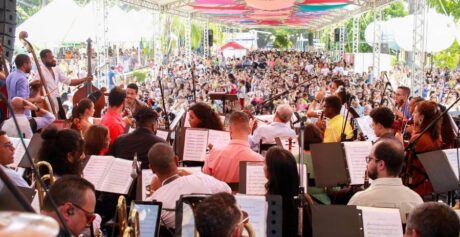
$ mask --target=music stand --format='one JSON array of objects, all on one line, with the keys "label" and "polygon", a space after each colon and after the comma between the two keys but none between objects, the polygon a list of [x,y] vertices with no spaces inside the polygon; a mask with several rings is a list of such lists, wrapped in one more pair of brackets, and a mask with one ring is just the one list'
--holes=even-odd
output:
[{"label": "music stand", "polygon": [[[362,211],[353,206],[331,205],[312,205],[312,216],[313,236],[318,237],[343,236],[341,237],[364,237],[362,217]],[[331,223],[334,223],[332,228]]]},{"label": "music stand", "polygon": [[[43,140],[40,133],[34,133],[27,148],[30,154],[38,155],[39,152],[43,142]],[[32,165],[29,160],[26,156],[27,154],[25,153],[22,158],[19,164],[18,163],[18,167],[27,168],[31,168]]]},{"label": "music stand", "polygon": [[442,150],[435,151],[419,154],[417,155],[420,161],[425,169],[431,183],[435,192],[439,194],[443,193],[447,193],[451,191],[457,190],[459,187],[459,181],[447,158],[445,154]]},{"label": "music stand", "polygon": [[349,177],[347,171],[347,166],[346,162],[344,158],[345,154],[341,143],[319,143],[315,144],[310,144],[313,167],[315,174],[316,187],[333,187],[339,185],[343,185],[349,183]]},{"label": "music stand", "polygon": [[238,98],[236,94],[227,94],[224,92],[211,92],[208,94],[211,100],[221,100],[223,103],[223,109],[222,111],[224,115],[225,113],[225,106],[226,100],[230,101],[234,101],[239,99]]}]

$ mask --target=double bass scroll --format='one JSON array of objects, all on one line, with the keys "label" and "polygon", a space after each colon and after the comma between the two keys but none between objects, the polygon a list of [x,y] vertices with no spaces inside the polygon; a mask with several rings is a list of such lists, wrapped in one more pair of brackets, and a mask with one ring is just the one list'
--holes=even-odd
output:
[{"label": "double bass scroll", "polygon": [[[47,84],[44,77],[36,54],[33,47],[30,42],[26,39],[28,37],[28,33],[24,31],[22,31],[19,35],[19,39],[24,45],[28,52],[32,54],[37,70],[41,84],[38,89],[38,93],[34,93],[34,94],[46,97],[48,98],[48,101],[45,100],[45,103],[38,103],[40,104],[36,105],[49,111],[51,106],[51,110],[53,114],[57,117],[58,117],[58,115],[56,109],[55,110],[54,99],[50,97],[52,96],[48,90]],[[43,91],[44,88],[45,94]],[[31,92],[31,96],[32,98],[32,94]]]}]

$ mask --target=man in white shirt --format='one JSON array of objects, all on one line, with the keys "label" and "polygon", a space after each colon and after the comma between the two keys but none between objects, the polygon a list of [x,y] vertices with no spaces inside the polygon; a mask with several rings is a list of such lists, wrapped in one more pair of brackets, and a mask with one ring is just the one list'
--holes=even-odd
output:
[{"label": "man in white shirt", "polygon": [[8,137],[5,132],[0,130],[0,167],[7,175],[15,185],[22,187],[30,187],[27,183],[18,173],[13,170],[6,167],[6,165],[12,164],[14,161],[14,155],[15,149],[13,145],[10,141]]},{"label": "man in white shirt", "polygon": [[[13,112],[17,120],[20,129],[22,133],[22,137],[30,139],[34,133],[50,124],[55,120],[55,116],[50,112],[40,108],[35,105],[27,100],[20,97],[14,97],[11,101],[11,105],[13,109]],[[19,137],[18,132],[16,126],[12,117],[4,121],[2,126],[2,130],[5,131],[8,136],[13,137]],[[36,117],[28,118],[25,114],[26,109],[37,112],[35,113],[42,116]]]},{"label": "man in white shirt", "polygon": [[148,157],[151,171],[157,175],[152,179],[151,188],[154,192],[148,200],[156,200],[163,203],[163,209],[161,215],[162,222],[169,228],[175,228],[175,215],[176,201],[179,200],[181,195],[186,194],[198,193],[203,194],[212,194],[222,192],[232,193],[230,187],[224,182],[218,180],[213,177],[200,172],[191,174],[178,170],[178,158],[175,154],[171,146],[165,143],[157,143],[149,150]]},{"label": "man in white shirt", "polygon": [[295,137],[296,135],[295,131],[290,127],[289,122],[291,119],[293,113],[291,107],[286,104],[282,104],[277,107],[272,124],[259,126],[254,130],[253,135],[249,137],[250,147],[255,151],[259,151],[259,147],[261,140],[263,144],[275,144],[275,137]]},{"label": "man in white shirt", "polygon": [[[60,69],[56,67],[56,61],[52,51],[48,49],[45,49],[40,52],[41,63],[40,64],[44,79],[45,80],[48,92],[52,98],[55,110],[55,112],[59,114],[59,119],[66,119],[65,112],[59,104],[63,104],[60,101],[60,97],[59,84],[62,83],[72,86],[76,86],[81,84],[87,81],[92,81],[94,77],[90,76],[84,78],[76,79],[71,79],[67,77],[62,73]],[[35,78],[33,82],[29,83],[32,85],[36,85],[41,83],[39,78]]]},{"label": "man in white shirt", "polygon": [[370,155],[366,157],[367,167],[367,171],[369,178],[373,180],[371,186],[366,190],[356,193],[350,200],[348,204],[349,205],[389,208],[398,208],[400,211],[401,218],[404,224],[405,223],[407,214],[415,207],[423,203],[422,198],[416,193],[402,184],[401,178],[398,177],[401,171],[404,159],[404,149],[401,143],[394,139],[382,139],[382,140],[373,145]]}]

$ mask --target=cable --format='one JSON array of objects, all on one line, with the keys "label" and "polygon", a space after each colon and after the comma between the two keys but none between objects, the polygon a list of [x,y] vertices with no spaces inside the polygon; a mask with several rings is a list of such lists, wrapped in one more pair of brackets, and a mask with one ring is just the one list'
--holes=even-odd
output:
[{"label": "cable", "polygon": [[9,103],[7,99],[1,92],[0,94],[0,98],[6,102],[8,108],[11,112],[11,116],[13,119],[20,140],[23,147],[25,151],[26,156],[29,161],[31,165],[31,169],[36,178],[36,182],[38,182],[43,188],[45,192],[46,196],[48,196],[53,210],[56,214],[59,220],[67,233],[71,236],[72,236],[71,231],[70,233],[69,228],[62,215],[59,211],[56,203],[50,194],[47,188],[45,188],[44,182],[40,179],[40,175],[38,170],[33,161],[30,154],[24,141],[24,137],[21,135],[24,133],[22,133],[10,102]]}]

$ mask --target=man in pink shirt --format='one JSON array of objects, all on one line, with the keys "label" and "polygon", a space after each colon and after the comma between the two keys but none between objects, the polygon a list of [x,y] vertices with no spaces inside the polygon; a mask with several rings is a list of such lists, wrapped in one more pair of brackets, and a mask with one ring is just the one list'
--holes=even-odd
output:
[{"label": "man in pink shirt", "polygon": [[102,117],[101,124],[105,126],[109,129],[110,139],[110,144],[111,146],[118,136],[124,134],[125,130],[125,122],[124,122],[121,114],[123,109],[123,104],[125,100],[126,96],[126,91],[119,87],[115,87],[110,91],[108,99],[109,103],[109,107],[105,115]]},{"label": "man in pink shirt", "polygon": [[240,161],[263,161],[264,158],[259,154],[251,150],[248,141],[248,136],[250,132],[248,116],[242,112],[233,112],[230,117],[229,123],[229,127],[231,139],[230,143],[226,146],[219,149],[215,148],[211,150],[203,168],[203,172],[215,177],[215,178],[228,183],[239,183],[239,167]]}]

